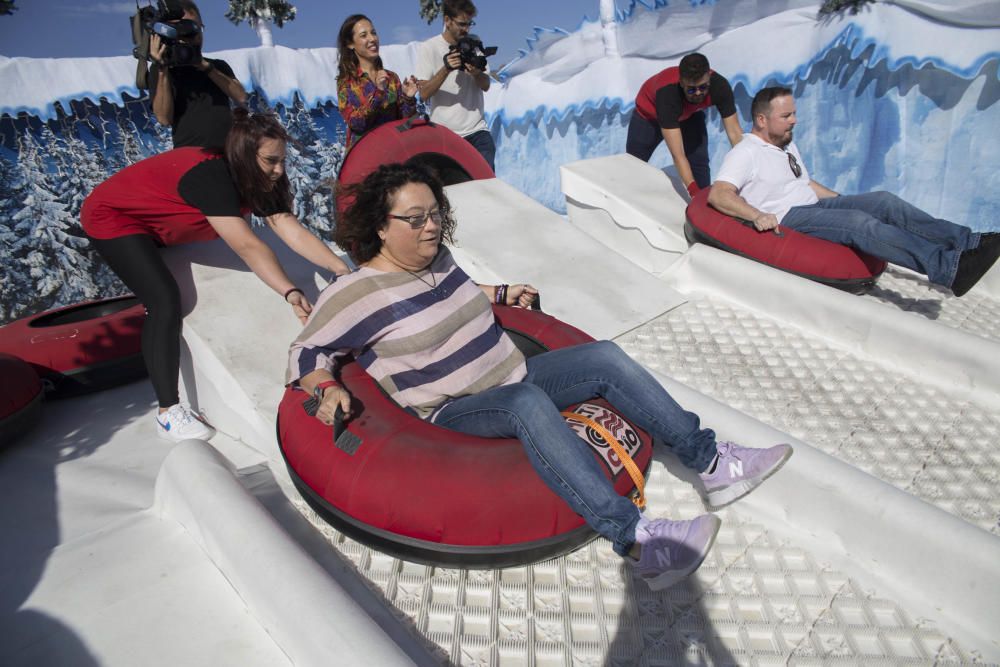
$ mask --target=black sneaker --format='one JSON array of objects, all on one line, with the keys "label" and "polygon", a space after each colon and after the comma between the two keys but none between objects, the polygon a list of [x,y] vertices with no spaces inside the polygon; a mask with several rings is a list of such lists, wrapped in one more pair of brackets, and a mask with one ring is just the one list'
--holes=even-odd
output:
[{"label": "black sneaker", "polygon": [[956,272],[951,288],[956,297],[960,297],[967,293],[986,273],[1000,257],[1000,233],[985,233],[980,236],[979,245],[975,248],[961,253]]}]

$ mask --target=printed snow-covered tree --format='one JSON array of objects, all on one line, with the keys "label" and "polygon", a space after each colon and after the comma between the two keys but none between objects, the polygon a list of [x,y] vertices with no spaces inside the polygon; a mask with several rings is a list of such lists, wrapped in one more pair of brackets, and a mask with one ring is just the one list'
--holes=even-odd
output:
[{"label": "printed snow-covered tree", "polygon": [[20,207],[20,196],[23,189],[18,178],[18,172],[15,165],[0,156],[0,267],[2,267],[2,280],[0,280],[0,325],[17,317],[24,311],[24,303],[33,292],[32,283],[24,265],[15,254],[18,250],[18,236],[14,229],[13,215]]},{"label": "printed snow-covered tree", "polygon": [[117,132],[113,143],[120,153],[110,156],[114,171],[131,165],[148,157],[152,153],[142,142],[139,130],[123,110],[116,115]]},{"label": "printed snow-covered tree", "polygon": [[819,17],[829,16],[847,10],[853,15],[857,15],[866,4],[873,4],[876,0],[824,0],[822,3],[818,12]]},{"label": "printed snow-covered tree", "polygon": [[273,23],[280,28],[288,21],[294,20],[296,13],[296,8],[285,0],[229,0],[229,8],[225,16],[236,26],[246,20],[257,33],[262,46],[273,46],[273,39],[269,24]]},{"label": "printed snow-covered tree", "polygon": [[442,0],[420,0],[420,8],[419,12],[420,16],[426,20],[428,24],[432,23],[440,14],[442,10]]},{"label": "printed snow-covered tree", "polygon": [[42,143],[49,147],[49,152],[53,156],[58,176],[57,190],[62,201],[67,204],[70,215],[77,220],[83,201],[94,189],[110,175],[108,166],[101,152],[90,148],[68,128],[64,132],[60,141],[45,128],[42,135]]},{"label": "printed snow-covered tree", "polygon": [[315,122],[313,111],[305,107],[300,97],[296,96],[293,106],[286,110],[285,126],[294,141],[289,146],[289,176],[295,190],[296,214],[303,223],[323,238],[327,238],[332,228],[333,210],[332,201],[333,191],[332,184],[343,160],[343,146],[329,141]]},{"label": "printed snow-covered tree", "polygon": [[82,236],[77,221],[70,215],[67,205],[60,201],[38,143],[27,130],[19,139],[20,204],[10,217],[16,237],[10,252],[27,276],[28,284],[14,308],[20,312],[32,312],[97,296],[97,289],[92,279],[93,267],[87,254],[88,243]]},{"label": "printed snow-covered tree", "polygon": [[[72,233],[83,236],[82,227],[79,227],[80,213],[83,202],[96,187],[111,175],[102,151],[93,150],[70,129],[66,128],[62,136],[62,140],[56,143],[47,143],[43,132],[42,140],[54,154],[58,178],[56,186],[61,201],[67,205],[70,216],[77,223],[72,226]],[[95,296],[108,297],[119,295],[128,292],[117,276],[104,262],[98,253],[89,244],[82,250],[93,268],[89,276],[94,286]]]},{"label": "printed snow-covered tree", "polygon": [[313,213],[311,209],[311,196],[318,178],[318,172],[314,163],[314,147],[318,134],[308,112],[304,110],[300,99],[296,94],[291,107],[286,108],[284,124],[292,140],[288,144],[287,174],[292,186],[294,206],[293,211],[302,223],[309,227],[313,226]]}]

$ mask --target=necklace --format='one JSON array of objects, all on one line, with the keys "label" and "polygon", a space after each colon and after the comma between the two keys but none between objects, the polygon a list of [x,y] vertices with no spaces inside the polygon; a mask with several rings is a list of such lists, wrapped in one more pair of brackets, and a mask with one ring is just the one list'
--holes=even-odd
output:
[{"label": "necklace", "polygon": [[427,286],[433,291],[437,288],[437,276],[428,268],[427,270],[431,278],[431,282],[426,281],[423,277],[416,273],[399,264],[380,251],[380,256],[390,263],[411,275]]}]

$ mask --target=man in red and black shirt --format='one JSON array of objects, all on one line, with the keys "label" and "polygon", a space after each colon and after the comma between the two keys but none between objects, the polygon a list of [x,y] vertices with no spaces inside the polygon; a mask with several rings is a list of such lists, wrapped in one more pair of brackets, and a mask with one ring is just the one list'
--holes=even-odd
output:
[{"label": "man in red and black shirt", "polygon": [[732,88],[726,79],[712,70],[706,57],[698,52],[683,57],[678,66],[665,69],[647,80],[640,89],[635,102],[635,108],[629,124],[626,152],[646,162],[661,141],[665,141],[680,179],[691,194],[711,184],[706,123],[704,109],[714,105],[718,110],[731,145],[735,146],[742,138],[742,132],[737,115]]}]

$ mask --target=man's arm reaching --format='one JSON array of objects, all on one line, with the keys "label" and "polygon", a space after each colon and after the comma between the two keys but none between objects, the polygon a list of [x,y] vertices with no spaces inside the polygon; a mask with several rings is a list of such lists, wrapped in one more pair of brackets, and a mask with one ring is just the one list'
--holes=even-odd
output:
[{"label": "man's arm reaching", "polygon": [[709,204],[724,214],[752,222],[758,231],[765,231],[778,228],[778,218],[774,214],[761,211],[747,203],[745,199],[741,197],[735,185],[724,181],[717,181],[713,183],[709,195]]}]

